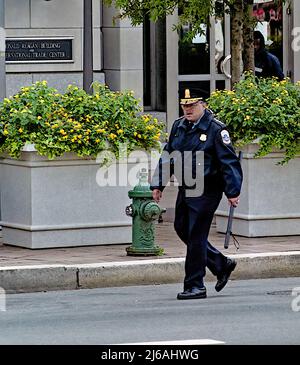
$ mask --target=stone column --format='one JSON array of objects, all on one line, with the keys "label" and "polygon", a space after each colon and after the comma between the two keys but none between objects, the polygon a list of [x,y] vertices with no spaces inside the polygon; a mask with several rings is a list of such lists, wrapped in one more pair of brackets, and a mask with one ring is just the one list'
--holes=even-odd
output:
[{"label": "stone column", "polygon": [[5,29],[4,20],[4,0],[0,0],[0,100],[2,100],[6,95],[6,78],[5,59]]},{"label": "stone column", "polygon": [[177,23],[177,13],[173,15],[167,16],[166,21],[167,52],[166,50],[167,56],[167,128],[169,133],[173,123],[176,118],[178,118],[179,111],[178,104],[178,92],[179,88],[178,83],[178,37],[177,32],[172,30],[172,26]]},{"label": "stone column", "polygon": [[293,0],[293,5],[292,12],[293,19],[292,40],[292,47],[294,59],[293,58],[294,70],[294,79],[293,81],[295,82],[300,80],[300,1]]},{"label": "stone column", "polygon": [[[4,27],[5,29],[4,22],[4,0],[0,0],[0,102],[6,95],[6,79],[5,58],[5,32]],[[1,220],[1,193],[0,195],[0,222]],[[1,178],[0,180],[0,190],[1,188]],[[1,224],[0,226],[0,231],[1,229]]]},{"label": "stone column", "polygon": [[113,24],[113,17],[118,13],[114,8],[103,6],[103,26],[102,30],[103,34],[103,60],[106,84],[113,90],[125,90],[123,89],[134,90],[136,98],[143,98],[143,26],[135,27],[131,26],[130,20],[116,20],[116,25]]}]

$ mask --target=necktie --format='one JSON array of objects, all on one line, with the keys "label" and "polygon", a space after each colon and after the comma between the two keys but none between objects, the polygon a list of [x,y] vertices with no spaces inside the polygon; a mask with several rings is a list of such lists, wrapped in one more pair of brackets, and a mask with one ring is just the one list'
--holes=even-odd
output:
[{"label": "necktie", "polygon": [[186,130],[186,132],[190,131],[192,129],[193,125],[192,121],[191,123],[190,121],[187,125]]}]

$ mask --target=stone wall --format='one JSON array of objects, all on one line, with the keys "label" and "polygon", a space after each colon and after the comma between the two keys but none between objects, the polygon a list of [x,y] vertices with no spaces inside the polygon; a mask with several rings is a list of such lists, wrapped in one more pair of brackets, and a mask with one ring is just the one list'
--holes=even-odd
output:
[{"label": "stone wall", "polygon": [[[68,38],[72,38],[72,46],[73,60],[70,62],[61,62],[11,63],[7,64],[7,96],[12,95],[22,86],[28,85],[39,80],[47,80],[51,86],[57,87],[60,91],[64,90],[67,85],[73,83],[82,86],[82,79],[83,59],[82,55],[83,45],[83,0],[53,0],[49,1],[39,0],[5,0],[5,21],[6,35],[7,39],[12,38],[30,38],[34,39],[47,38],[63,39],[64,37]],[[93,0],[93,11],[94,75],[94,79],[104,83],[104,75],[102,71],[102,47],[101,20],[102,4],[101,0]]]}]

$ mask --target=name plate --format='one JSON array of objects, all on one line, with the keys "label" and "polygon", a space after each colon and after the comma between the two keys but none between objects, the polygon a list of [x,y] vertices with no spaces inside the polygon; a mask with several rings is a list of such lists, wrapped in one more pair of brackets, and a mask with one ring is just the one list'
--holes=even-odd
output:
[{"label": "name plate", "polygon": [[41,38],[37,39],[27,38],[10,38],[6,40],[6,63],[50,63],[73,62],[72,47],[73,38],[52,38]]}]

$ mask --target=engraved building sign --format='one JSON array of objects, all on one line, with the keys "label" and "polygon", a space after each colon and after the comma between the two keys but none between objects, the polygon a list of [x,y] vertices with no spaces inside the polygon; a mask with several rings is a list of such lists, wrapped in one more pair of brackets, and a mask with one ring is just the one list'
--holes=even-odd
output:
[{"label": "engraved building sign", "polygon": [[72,38],[67,38],[53,39],[49,38],[45,39],[39,38],[40,39],[24,38],[11,38],[6,40],[6,63],[42,63],[73,62],[72,53]]}]

